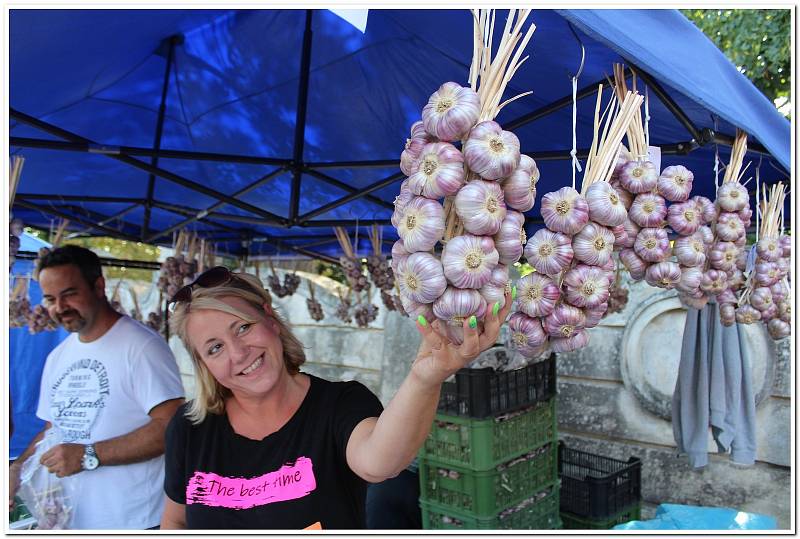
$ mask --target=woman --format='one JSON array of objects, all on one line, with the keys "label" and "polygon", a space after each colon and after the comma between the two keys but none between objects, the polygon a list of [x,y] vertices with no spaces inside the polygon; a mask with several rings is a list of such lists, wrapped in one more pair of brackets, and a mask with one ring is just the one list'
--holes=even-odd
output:
[{"label": "woman", "polygon": [[416,324],[423,338],[410,372],[384,411],[379,400],[358,382],[330,382],[298,371],[305,358],[302,345],[272,308],[270,296],[256,277],[216,266],[179,291],[171,301],[176,304],[169,323],[191,355],[197,374],[197,397],[178,410],[166,431],[166,504],[160,528],[352,529],[365,527],[365,495],[367,482],[380,482],[401,472],[413,459],[429,431],[436,410],[441,384],[445,379],[494,343],[512,302],[508,296],[503,310],[497,305],[486,318],[483,332],[479,332],[474,317],[464,321],[464,343],[457,347],[446,340],[421,317]]}]

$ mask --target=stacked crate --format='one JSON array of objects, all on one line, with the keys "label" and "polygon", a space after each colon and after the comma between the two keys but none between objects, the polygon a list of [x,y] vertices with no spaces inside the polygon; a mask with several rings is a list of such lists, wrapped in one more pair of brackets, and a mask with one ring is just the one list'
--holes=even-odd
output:
[{"label": "stacked crate", "polygon": [[463,369],[457,373],[454,380],[443,385],[438,411],[430,433],[419,455],[420,497],[424,529],[554,529],[560,527],[555,396],[556,384],[555,355],[546,360],[515,371],[496,372],[492,369]]}]

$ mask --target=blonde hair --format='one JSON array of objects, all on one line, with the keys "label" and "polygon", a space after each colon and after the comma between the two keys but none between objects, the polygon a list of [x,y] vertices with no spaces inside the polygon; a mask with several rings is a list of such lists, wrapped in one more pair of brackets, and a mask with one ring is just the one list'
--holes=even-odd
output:
[{"label": "blonde hair", "polygon": [[[194,425],[201,423],[208,413],[223,414],[225,409],[225,399],[231,395],[230,390],[219,383],[214,377],[200,358],[190,343],[187,328],[188,317],[194,310],[209,309],[225,312],[251,323],[256,321],[253,317],[221,301],[221,297],[236,297],[244,300],[261,312],[265,303],[272,307],[270,295],[257,277],[244,273],[231,273],[231,280],[222,285],[206,288],[197,286],[193,288],[190,302],[177,302],[174,311],[170,315],[170,331],[179,336],[184,346],[189,353],[195,370],[196,386],[196,397],[189,402],[189,408],[186,415]],[[279,335],[283,350],[284,363],[290,375],[296,374],[306,359],[303,345],[291,331],[288,324],[273,310],[273,316],[279,326]]]}]

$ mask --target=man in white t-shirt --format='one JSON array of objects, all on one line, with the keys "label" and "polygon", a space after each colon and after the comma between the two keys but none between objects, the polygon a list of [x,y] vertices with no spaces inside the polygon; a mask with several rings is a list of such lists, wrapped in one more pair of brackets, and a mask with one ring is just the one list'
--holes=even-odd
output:
[{"label": "man in white t-shirt", "polygon": [[46,422],[45,428],[10,468],[10,495],[12,499],[18,487],[21,465],[35,450],[35,445],[52,426],[59,428],[65,441],[44,454],[40,462],[59,477],[74,476],[80,490],[73,506],[72,529],[149,529],[159,525],[163,504],[164,460],[164,429],[183,400],[184,392],[176,362],[167,344],[159,334],[136,321],[113,310],[107,300],[99,258],[89,250],[73,245],[53,250],[41,260],[39,277],[44,303],[52,317],[72,334],[49,354],[43,371],[37,415]]}]

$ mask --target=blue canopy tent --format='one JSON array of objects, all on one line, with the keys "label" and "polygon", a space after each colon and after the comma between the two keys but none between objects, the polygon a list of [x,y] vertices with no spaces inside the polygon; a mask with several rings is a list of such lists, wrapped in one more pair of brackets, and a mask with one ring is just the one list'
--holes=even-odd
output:
[{"label": "blue canopy tent", "polygon": [[[340,250],[331,227],[344,225],[354,237],[358,225],[382,224],[386,252],[397,235],[388,222],[402,176],[397,163],[410,127],[433,91],[448,79],[466,84],[472,52],[472,18],[468,10],[371,10],[364,34],[328,10],[48,10],[12,9],[10,13],[10,148],[27,158],[13,209],[28,225],[46,227],[55,216],[94,234],[166,244],[175,230],[186,227],[215,242],[219,251],[251,256],[295,253],[333,260]],[[535,10],[529,18],[538,26],[526,52],[531,56],[513,78],[507,95],[533,90],[533,94],[507,105],[496,120],[519,136],[523,151],[537,160],[541,173],[538,196],[571,182],[571,78],[586,55],[579,82],[577,136],[580,157],[590,145],[596,88],[620,61],[648,87],[650,142],[662,147],[662,166],[682,163],[695,173],[694,192],[714,198],[714,152],[726,163],[736,126],[748,131],[748,156],[765,184],[787,179],[790,168],[790,124],[696,27],[675,10]],[[529,234],[541,225],[538,201],[526,217]],[[367,235],[361,230],[359,252],[368,252]]]}]

